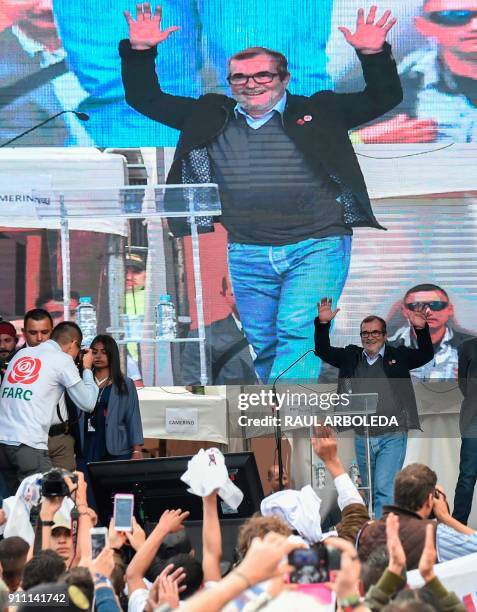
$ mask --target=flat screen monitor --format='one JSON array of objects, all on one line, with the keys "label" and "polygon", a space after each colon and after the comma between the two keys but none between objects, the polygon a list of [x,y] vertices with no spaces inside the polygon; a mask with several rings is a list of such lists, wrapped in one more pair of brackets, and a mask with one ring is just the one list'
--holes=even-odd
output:
[{"label": "flat screen monitor", "polygon": [[[202,520],[202,502],[201,498],[187,491],[188,487],[180,479],[186,470],[190,456],[121,461],[88,463],[88,466],[100,521],[103,525],[107,525],[113,513],[113,502],[115,493],[132,493],[135,497],[135,516],[140,523],[157,522],[164,510],[180,508],[190,512],[189,521]],[[254,455],[250,452],[224,454],[230,479],[244,492],[244,498],[236,512],[219,499],[219,520],[245,519],[260,510],[260,503],[263,498],[263,491]]]}]

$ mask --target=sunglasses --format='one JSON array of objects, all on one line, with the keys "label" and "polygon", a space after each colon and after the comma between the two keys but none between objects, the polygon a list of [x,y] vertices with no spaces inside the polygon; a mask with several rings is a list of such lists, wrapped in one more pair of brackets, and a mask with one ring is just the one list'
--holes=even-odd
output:
[{"label": "sunglasses", "polygon": [[426,19],[436,24],[448,27],[460,26],[469,24],[473,19],[477,17],[477,11],[469,10],[446,10],[444,11],[437,11],[426,13],[424,15]]},{"label": "sunglasses", "polygon": [[447,307],[449,303],[445,301],[431,301],[429,302],[418,302],[406,303],[405,306],[408,310],[415,311],[421,310],[426,307],[433,311],[442,311]]}]

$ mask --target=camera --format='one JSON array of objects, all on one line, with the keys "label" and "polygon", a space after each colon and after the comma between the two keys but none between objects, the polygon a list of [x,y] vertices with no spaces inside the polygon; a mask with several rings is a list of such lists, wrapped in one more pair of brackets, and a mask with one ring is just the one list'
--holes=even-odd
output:
[{"label": "camera", "polygon": [[78,479],[76,475],[64,469],[58,468],[54,468],[44,474],[41,479],[41,495],[44,497],[64,497],[69,495],[70,493],[69,489],[64,479],[65,475],[71,479],[73,483],[77,483]]},{"label": "camera", "polygon": [[79,370],[81,371],[83,367],[83,359],[84,355],[88,352],[88,349],[81,348],[77,356],[74,361]]},{"label": "camera", "polygon": [[341,553],[338,549],[327,546],[321,542],[306,549],[297,549],[291,552],[288,557],[289,563],[294,566],[295,571],[290,574],[290,582],[296,584],[313,584],[327,582],[330,580],[330,570],[340,570]]}]

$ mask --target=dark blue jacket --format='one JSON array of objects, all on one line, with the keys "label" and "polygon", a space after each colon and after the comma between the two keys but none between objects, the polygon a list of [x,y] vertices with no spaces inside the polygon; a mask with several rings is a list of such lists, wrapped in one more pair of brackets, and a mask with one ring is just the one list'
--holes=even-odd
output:
[{"label": "dark blue jacket", "polygon": [[[117,387],[113,384],[111,390],[106,419],[106,444],[107,452],[111,455],[121,455],[131,452],[133,445],[142,445],[144,442],[140,411],[137,391],[133,381],[129,378],[125,376],[125,380],[128,392],[124,394],[119,394]],[[84,412],[80,410],[79,419],[79,431],[81,448],[83,447],[84,439]]]}]

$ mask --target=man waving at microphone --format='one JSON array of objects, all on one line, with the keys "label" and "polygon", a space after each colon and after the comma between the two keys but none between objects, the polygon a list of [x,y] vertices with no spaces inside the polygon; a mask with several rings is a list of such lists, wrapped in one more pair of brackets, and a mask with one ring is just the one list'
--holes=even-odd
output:
[{"label": "man waving at microphone", "polygon": [[[369,428],[370,440],[370,453],[373,499],[373,506],[376,518],[380,518],[383,505],[392,503],[394,478],[403,465],[407,444],[407,432],[411,429],[420,429],[416,400],[409,371],[423,366],[435,356],[427,320],[431,310],[426,306],[418,306],[408,316],[416,337],[417,349],[403,346],[393,347],[387,344],[386,322],[380,316],[370,315],[363,319],[360,325],[361,347],[351,344],[343,348],[334,347],[330,343],[330,324],[340,309],[332,310],[332,298],[323,298],[318,304],[318,315],[315,319],[315,354],[329,364],[339,369],[338,393],[374,393],[378,394],[377,415],[395,418],[397,425]],[[362,483],[367,487],[366,445],[363,428],[355,430],[355,447]]]},{"label": "man waving at microphone", "polygon": [[80,352],[82,337],[81,329],[74,322],[62,322],[55,327],[49,340],[35,347],[27,347],[17,353],[10,362],[0,389],[0,469],[5,479],[11,495],[15,494],[18,485],[26,476],[39,472],[48,471],[52,466],[48,453],[48,433],[55,414],[59,399],[66,390],[77,407],[89,413],[95,408],[98,391],[91,369],[92,363],[92,353],[89,349],[83,356],[83,374],[82,379],[74,361]]}]

